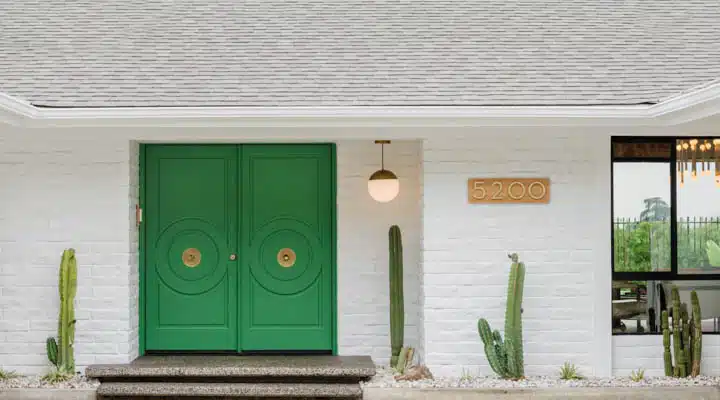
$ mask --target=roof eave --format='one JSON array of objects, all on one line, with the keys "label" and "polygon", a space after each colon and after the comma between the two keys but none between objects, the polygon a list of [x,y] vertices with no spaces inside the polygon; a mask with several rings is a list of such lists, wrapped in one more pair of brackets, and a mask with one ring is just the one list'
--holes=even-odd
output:
[{"label": "roof eave", "polygon": [[38,109],[29,103],[3,93],[0,93],[0,123],[4,123],[12,125],[16,125],[21,124],[28,120],[28,119],[37,118],[38,114]]},{"label": "roof eave", "polygon": [[100,108],[40,108],[12,97],[0,93],[0,121],[14,125],[35,127],[126,126],[189,127],[274,127],[363,126],[367,127],[408,126],[513,126],[631,127],[642,126],[668,127],[692,122],[720,113],[720,82],[677,96],[654,105],[602,106],[406,106],[380,107],[206,107]]}]

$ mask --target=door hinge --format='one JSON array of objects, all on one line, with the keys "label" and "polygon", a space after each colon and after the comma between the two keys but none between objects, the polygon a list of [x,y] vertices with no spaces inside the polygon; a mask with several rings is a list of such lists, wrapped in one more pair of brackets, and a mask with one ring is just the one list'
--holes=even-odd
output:
[{"label": "door hinge", "polygon": [[136,225],[139,226],[141,225],[143,214],[142,216],[143,211],[141,207],[138,205],[136,205]]}]

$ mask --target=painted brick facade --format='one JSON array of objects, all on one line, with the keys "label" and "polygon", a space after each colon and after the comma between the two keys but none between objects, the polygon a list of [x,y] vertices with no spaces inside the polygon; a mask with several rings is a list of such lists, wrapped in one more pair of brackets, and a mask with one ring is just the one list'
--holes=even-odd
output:
[{"label": "painted brick facade", "polygon": [[[645,369],[646,376],[664,376],[663,346],[661,335],[627,335],[627,336],[613,336],[613,375],[622,376],[627,376],[634,370],[641,368]],[[701,369],[703,375],[720,376],[720,335],[714,334],[704,334],[703,339],[703,345]]]},{"label": "painted brick facade", "polygon": [[130,186],[130,141],[108,140],[52,136],[30,137],[24,132],[5,134],[0,139],[0,179],[3,189],[0,198],[0,291],[0,366],[26,373],[43,372],[48,364],[44,346],[45,338],[56,335],[58,311],[57,272],[63,248],[74,247],[80,265],[78,270],[76,360],[80,367],[97,362],[128,362],[136,341],[131,336],[131,326],[135,324],[134,310],[129,305],[130,281],[137,263],[132,256],[131,244],[132,228],[128,214]]},{"label": "painted brick facade", "polygon": [[[518,252],[527,265],[524,322],[527,374],[554,374],[564,361],[572,361],[587,375],[623,374],[642,366],[651,374],[660,372],[662,355],[659,336],[612,337],[606,316],[610,314],[610,213],[609,136],[537,132],[476,135],[463,131],[456,136],[443,135],[426,141],[395,141],[386,148],[386,165],[402,179],[400,196],[393,203],[377,204],[367,194],[366,179],[379,165],[379,147],[370,140],[339,140],[338,145],[338,337],[340,354],[369,354],[379,363],[386,363],[389,356],[387,229],[393,223],[402,228],[405,252],[406,344],[419,348],[422,358],[436,375],[490,374],[476,329],[477,317],[486,316],[494,327],[502,330],[508,267],[507,252]],[[26,373],[43,372],[47,365],[44,349],[45,337],[55,334],[57,317],[57,266],[62,249],[74,246],[80,263],[77,308],[77,360],[80,367],[99,362],[127,362],[138,354],[138,237],[134,219],[138,192],[138,140],[192,141],[201,131],[142,130],[130,131],[57,130],[40,132],[0,130],[0,339],[0,367]],[[466,189],[468,177],[550,177],[552,201],[545,205],[468,205]],[[720,364],[720,336],[706,335],[704,355],[708,373],[720,374],[710,363]],[[235,131],[207,134],[227,143],[244,141]]]},{"label": "painted brick facade", "polygon": [[389,316],[388,230],[390,225],[397,223],[403,234],[405,302],[406,315],[405,340],[406,345],[418,347],[422,352],[420,295],[421,257],[420,219],[421,209],[420,184],[421,142],[395,142],[385,146],[386,167],[396,173],[401,181],[400,193],[394,201],[384,204],[376,203],[367,193],[367,179],[379,166],[380,159],[379,146],[369,141],[342,141],[338,145],[338,281],[339,351],[343,354],[371,355],[376,362],[387,363],[390,355]]},{"label": "painted brick facade", "polygon": [[[443,137],[425,142],[423,155],[424,181],[424,319],[427,362],[436,375],[460,375],[464,370],[474,375],[491,375],[477,331],[477,318],[487,317],[493,329],[503,330],[505,304],[509,266],[508,253],[517,252],[528,268],[525,283],[523,320],[526,374],[555,374],[564,361],[574,362],[587,374],[610,374],[609,367],[601,365],[598,349],[604,346],[609,353],[610,323],[597,324],[595,320],[599,308],[610,305],[610,235],[607,228],[610,217],[609,194],[609,137],[573,135],[528,134],[498,135],[459,139]],[[470,205],[467,200],[467,179],[471,177],[548,177],[551,181],[551,203],[543,205]]]},{"label": "painted brick facade", "polygon": [[[138,355],[138,234],[135,225],[135,207],[138,197],[139,144],[121,135],[109,137],[82,135],[43,136],[41,140],[29,139],[20,131],[3,131],[0,137],[0,178],[3,186],[0,207],[0,367],[26,373],[42,373],[47,366],[44,344],[46,337],[56,334],[58,301],[57,288],[57,271],[60,254],[64,248],[75,247],[79,264],[76,348],[77,362],[80,369],[92,363],[127,362]],[[379,165],[379,147],[370,141],[343,141],[338,144],[338,323],[339,346],[341,354],[370,354],[380,362],[389,358],[387,231],[390,224],[396,223],[403,229],[405,249],[406,304],[406,335],[408,343],[422,348],[419,296],[420,266],[420,142],[399,142],[386,147],[387,163],[403,180],[402,192],[396,201],[388,204],[376,204],[367,194],[366,179]]]}]

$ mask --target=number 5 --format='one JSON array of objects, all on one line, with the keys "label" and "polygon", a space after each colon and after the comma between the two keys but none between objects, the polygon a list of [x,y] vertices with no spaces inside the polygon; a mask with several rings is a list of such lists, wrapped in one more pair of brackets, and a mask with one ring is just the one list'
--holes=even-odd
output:
[{"label": "number 5", "polygon": [[[485,198],[487,194],[487,193],[484,187],[483,188],[484,181],[475,181],[473,184],[473,192],[472,197],[477,200],[481,200]],[[478,191],[482,192],[480,196],[477,196],[476,193]]]}]

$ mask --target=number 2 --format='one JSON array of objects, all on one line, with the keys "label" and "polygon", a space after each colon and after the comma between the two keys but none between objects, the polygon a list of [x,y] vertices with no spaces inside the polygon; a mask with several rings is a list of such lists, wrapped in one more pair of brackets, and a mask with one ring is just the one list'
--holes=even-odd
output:
[{"label": "number 2", "polygon": [[493,200],[502,200],[504,197],[502,193],[503,186],[502,182],[501,182],[495,181],[497,182],[493,182],[493,186],[497,186],[498,188],[494,195],[492,197]]}]

